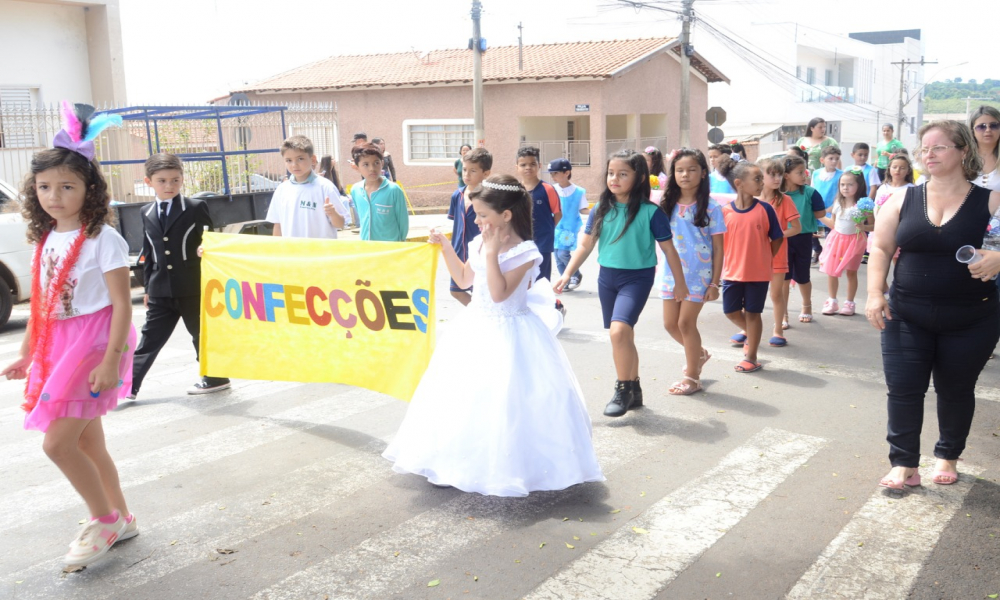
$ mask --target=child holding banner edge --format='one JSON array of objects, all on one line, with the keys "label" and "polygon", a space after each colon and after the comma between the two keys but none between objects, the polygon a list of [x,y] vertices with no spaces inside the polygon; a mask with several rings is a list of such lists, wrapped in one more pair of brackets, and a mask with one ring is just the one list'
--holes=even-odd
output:
[{"label": "child holding banner edge", "polygon": [[463,263],[446,237],[433,229],[428,242],[439,244],[450,274],[458,286],[472,286],[473,299],[440,339],[398,433],[383,455],[392,462],[395,472],[419,474],[433,484],[487,495],[522,497],[534,491],[560,490],[579,483],[604,480],[591,442],[591,424],[580,388],[565,353],[539,313],[559,317],[547,285],[533,285],[543,258],[532,238],[531,197],[513,176],[495,175],[483,182],[483,192],[472,200],[482,234],[470,243],[468,261]]}]

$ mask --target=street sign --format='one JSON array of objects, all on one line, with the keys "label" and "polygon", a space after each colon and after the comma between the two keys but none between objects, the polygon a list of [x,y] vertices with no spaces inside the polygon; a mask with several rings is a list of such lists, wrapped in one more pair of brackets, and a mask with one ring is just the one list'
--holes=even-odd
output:
[{"label": "street sign", "polygon": [[576,104],[575,107],[575,112],[589,112],[590,108],[590,104]]},{"label": "street sign", "polygon": [[724,139],[724,134],[722,130],[717,127],[714,127],[709,130],[708,135],[708,139],[711,143],[716,144],[720,143]]},{"label": "street sign", "polygon": [[706,119],[708,123],[714,127],[717,127],[724,124],[727,118],[726,111],[720,107],[711,107],[706,113]]}]

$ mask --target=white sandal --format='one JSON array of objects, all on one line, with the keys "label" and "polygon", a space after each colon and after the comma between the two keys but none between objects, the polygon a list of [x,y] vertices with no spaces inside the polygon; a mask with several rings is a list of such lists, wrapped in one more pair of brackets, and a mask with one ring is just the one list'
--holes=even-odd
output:
[{"label": "white sandal", "polygon": [[[682,381],[676,382],[672,384],[668,391],[669,395],[677,395],[684,396],[693,394],[703,390],[699,379],[692,378],[685,375]],[[682,390],[676,392],[673,390]],[[693,383],[686,383],[689,381]]]}]

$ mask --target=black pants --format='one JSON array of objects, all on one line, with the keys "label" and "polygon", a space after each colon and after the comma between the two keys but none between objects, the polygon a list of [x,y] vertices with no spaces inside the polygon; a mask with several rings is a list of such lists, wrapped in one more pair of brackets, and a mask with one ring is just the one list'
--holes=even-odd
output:
[{"label": "black pants", "polygon": [[995,296],[977,305],[952,306],[923,301],[899,300],[894,297],[890,307],[892,319],[887,321],[881,338],[885,378],[888,388],[888,440],[891,465],[912,468],[918,467],[920,458],[920,436],[923,420],[924,400],[932,374],[938,402],[939,439],[935,446],[934,455],[943,460],[957,460],[964,450],[975,410],[975,387],[977,380],[1000,336],[1000,307]]},{"label": "black pants", "polygon": [[[191,336],[197,359],[199,351],[200,333],[200,296],[188,296],[179,298],[163,297],[149,297],[146,319],[141,331],[142,337],[134,355],[132,393],[138,392],[145,377],[159,353],[171,336],[179,320],[183,319],[184,325]],[[223,378],[208,378],[210,382],[221,383],[228,381]]]}]

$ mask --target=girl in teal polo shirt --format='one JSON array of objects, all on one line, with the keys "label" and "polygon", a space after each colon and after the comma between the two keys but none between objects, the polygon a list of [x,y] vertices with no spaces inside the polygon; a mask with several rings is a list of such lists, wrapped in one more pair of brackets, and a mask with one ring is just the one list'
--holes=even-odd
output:
[{"label": "girl in teal polo shirt", "polygon": [[655,246],[659,245],[675,278],[674,298],[679,302],[688,295],[680,259],[673,244],[668,217],[658,206],[649,202],[651,190],[648,168],[643,154],[625,149],[612,156],[607,165],[607,186],[589,217],[580,244],[560,278],[552,287],[560,294],[572,275],[582,266],[597,245],[599,251],[598,262],[600,266],[598,285],[605,329],[609,329],[617,378],[614,395],[604,411],[605,416],[623,416],[629,409],[642,406],[643,401],[638,372],[639,362],[634,340],[634,327],[644,307],[655,280],[656,257]]}]

